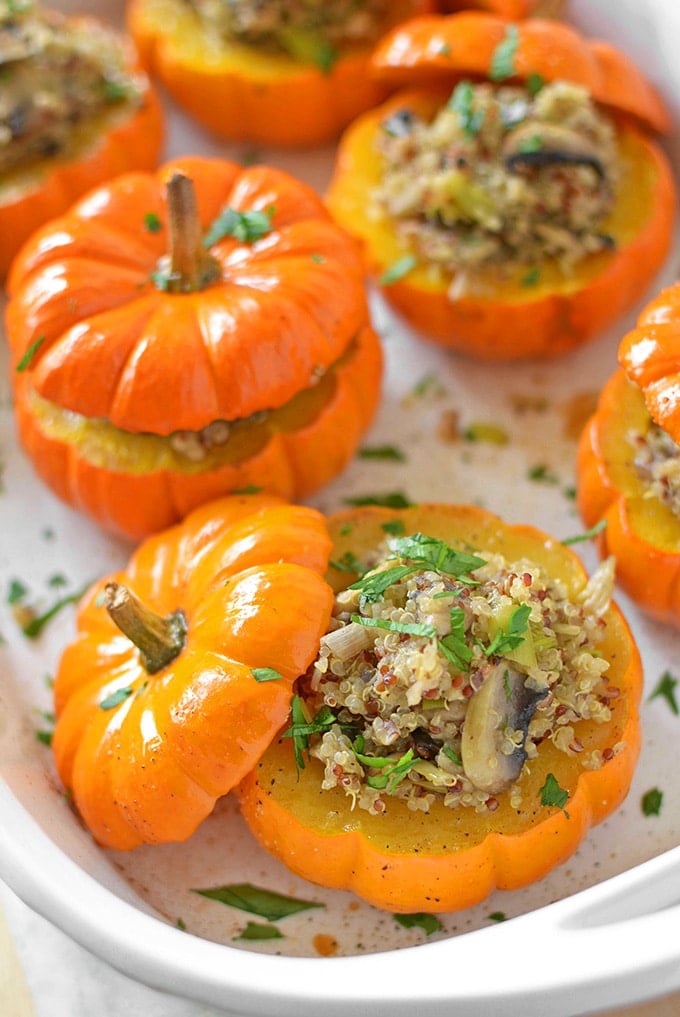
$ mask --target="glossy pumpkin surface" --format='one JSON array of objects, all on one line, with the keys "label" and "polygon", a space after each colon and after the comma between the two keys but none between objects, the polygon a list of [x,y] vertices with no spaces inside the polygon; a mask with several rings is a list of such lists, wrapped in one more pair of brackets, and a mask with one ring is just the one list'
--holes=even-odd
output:
[{"label": "glossy pumpkin surface", "polygon": [[[585,86],[597,101],[614,109],[622,175],[615,204],[602,228],[617,239],[616,249],[585,256],[567,274],[548,258],[539,263],[536,282],[525,286],[526,264],[501,276],[493,266],[479,270],[475,289],[455,294],[456,275],[422,261],[382,286],[386,298],[415,329],[443,346],[486,360],[558,356],[593,338],[641,298],[669,251],[676,200],[675,188],[666,157],[641,124],[664,130],[668,125],[668,114],[652,89],[618,52],[586,41],[571,29],[553,22],[531,19],[516,25],[515,80],[538,74],[547,81],[563,79]],[[467,75],[477,78],[488,76],[494,52],[503,41],[509,25],[503,19],[479,12],[416,19],[390,35],[375,53],[374,66],[393,84],[409,85],[380,107],[364,115],[344,133],[326,200],[336,219],[361,240],[370,271],[380,281],[390,277],[390,270],[412,252],[387,214],[370,199],[382,176],[382,158],[376,147],[383,123],[390,115],[408,109],[428,122],[447,101],[454,83]]]},{"label": "glossy pumpkin surface", "polygon": [[[234,496],[197,510],[181,524],[143,542],[125,569],[94,584],[79,606],[76,638],[63,652],[55,678],[54,690],[57,718],[53,746],[59,775],[84,821],[99,844],[123,851],[142,844],[185,840],[211,811],[217,798],[227,793],[250,769],[282,723],[289,708],[293,683],[315,656],[332,607],[332,591],[323,578],[331,545],[323,519],[317,512],[263,496]],[[115,582],[131,592],[157,620],[181,611],[185,633],[173,659],[153,669],[136,645],[118,628],[102,603],[108,584]]]},{"label": "glossy pumpkin surface", "polygon": [[680,288],[676,285],[663,290],[642,312],[635,328],[624,337],[619,348],[620,367],[603,387],[596,410],[581,436],[577,463],[578,503],[584,521],[589,527],[605,519],[606,525],[598,538],[600,553],[616,555],[617,579],[630,598],[659,621],[680,627],[680,521],[668,506],[651,493],[635,466],[635,449],[629,437],[634,432],[644,435],[653,421],[677,442],[680,435],[680,413],[678,409],[678,386],[679,354],[677,314],[680,307]]},{"label": "glossy pumpkin surface", "polygon": [[[127,9],[128,26],[146,68],[163,83],[178,104],[200,124],[218,137],[288,147],[308,147],[332,141],[351,120],[386,97],[386,90],[368,74],[368,63],[373,44],[345,46],[327,69],[284,54],[269,52],[220,38],[203,26],[188,4],[178,4],[176,0],[131,0]],[[432,0],[397,0],[391,23],[433,9]]]},{"label": "glossy pumpkin surface", "polygon": [[[21,438],[40,475],[59,496],[114,531],[136,538],[171,524],[201,502],[250,484],[282,496],[301,498],[339,472],[349,461],[373,414],[380,392],[381,356],[379,342],[369,322],[361,257],[353,240],[335,225],[314,191],[286,174],[268,167],[245,168],[222,160],[188,158],[170,163],[156,173],[119,176],[33,236],[15,264],[9,282],[7,330],[14,357],[16,410]],[[175,293],[156,278],[168,247],[167,182],[178,175],[194,182],[200,237],[226,213],[239,223],[254,221],[262,235],[245,239],[227,232],[201,250],[216,273],[208,284]],[[183,432],[197,434],[218,419],[230,423],[229,440],[194,460],[178,454],[168,437]]]},{"label": "glossy pumpkin surface", "polygon": [[[84,193],[120,173],[132,170],[150,171],[157,166],[164,138],[164,116],[158,95],[144,72],[138,67],[137,56],[128,42],[112,34],[115,44],[123,48],[125,65],[138,93],[136,101],[116,102],[94,119],[81,124],[68,147],[57,155],[19,165],[4,176],[0,205],[0,278],[4,279],[16,253],[33,232],[47,221],[63,213]],[[67,20],[98,35],[104,28],[96,19],[79,16]]]},{"label": "glossy pumpkin surface", "polygon": [[[313,758],[297,773],[291,737],[274,742],[238,789],[244,816],[257,839],[296,873],[319,884],[351,890],[375,906],[398,912],[433,912],[463,909],[480,901],[496,888],[514,889],[539,879],[573,853],[589,828],[618,807],[628,790],[641,744],[637,711],[642,677],[639,653],[624,619],[613,604],[605,614],[607,632],[601,651],[611,663],[610,679],[621,691],[608,724],[584,723],[578,727],[584,746],[602,748],[623,741],[623,748],[596,770],[584,770],[577,756],[563,756],[548,742],[523,776],[523,806],[511,808],[507,794],[498,794],[498,807],[493,813],[433,806],[428,814],[389,808],[379,817],[354,809],[340,789],[320,790],[324,766]],[[334,541],[332,561],[349,552],[363,558],[384,539],[383,523],[401,521],[404,533],[422,532],[468,550],[499,552],[512,561],[524,556],[544,566],[552,576],[559,577],[574,596],[587,581],[580,561],[570,549],[531,527],[506,525],[497,517],[475,507],[425,505],[397,512],[372,508],[340,513],[328,521]],[[549,772],[569,794],[565,809],[541,805],[539,791]],[[336,591],[345,587],[352,577],[335,572],[330,577]]]}]

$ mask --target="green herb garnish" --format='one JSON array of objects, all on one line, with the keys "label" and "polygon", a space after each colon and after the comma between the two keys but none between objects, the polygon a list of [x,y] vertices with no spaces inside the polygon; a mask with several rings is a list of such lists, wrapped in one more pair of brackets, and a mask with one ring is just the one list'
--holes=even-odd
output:
[{"label": "green herb garnish", "polygon": [[388,619],[372,618],[353,614],[350,619],[356,623],[368,627],[381,629],[401,634],[416,636],[426,638],[435,638],[437,633],[435,626],[423,623],[396,622]]},{"label": "green herb garnish", "polygon": [[653,788],[648,791],[642,796],[641,803],[642,811],[645,816],[659,815],[661,810],[663,794],[658,788]]},{"label": "green herb garnish", "polygon": [[485,559],[456,550],[440,539],[431,537],[421,533],[416,533],[411,536],[400,538],[390,542],[390,548],[397,556],[419,563],[442,573],[459,577],[468,573],[486,564]]},{"label": "green herb garnish", "polygon": [[253,676],[257,682],[267,682],[277,680],[282,680],[283,676],[279,672],[272,668],[268,667],[261,668],[255,668],[251,669]]},{"label": "green herb garnish", "polygon": [[133,694],[133,690],[129,685],[118,689],[112,693],[100,702],[99,705],[101,709],[107,711],[113,709],[125,701],[130,696]]},{"label": "green herb garnish", "polygon": [[407,508],[412,504],[403,493],[398,491],[380,495],[370,495],[350,497],[344,499],[345,504],[357,507],[372,505],[383,507],[396,509]]},{"label": "green herb garnish", "polygon": [[240,212],[232,208],[225,208],[212,223],[204,238],[204,246],[209,247],[229,236],[242,243],[252,244],[271,232],[275,207],[271,206],[265,210],[252,210],[244,212]]},{"label": "green herb garnish", "polygon": [[358,453],[358,457],[362,459],[379,460],[386,460],[400,462],[406,462],[406,456],[401,449],[392,445],[382,445],[380,446],[365,446],[359,449]]},{"label": "green herb garnish", "polygon": [[381,528],[384,532],[393,536],[401,536],[405,531],[405,523],[400,519],[387,520],[381,524]]},{"label": "green herb garnish", "polygon": [[15,370],[19,373],[26,371],[30,366],[33,360],[46,339],[45,334],[33,341],[17,364]]},{"label": "green herb garnish", "polygon": [[326,732],[338,721],[328,706],[323,706],[311,720],[308,715],[303,701],[298,695],[294,695],[291,704],[291,726],[283,733],[283,737],[292,737],[297,769],[301,770],[305,768],[304,755],[309,749],[311,736]]},{"label": "green herb garnish", "polygon": [[329,561],[329,566],[339,571],[355,574],[362,574],[365,570],[363,564],[352,551],[346,551],[340,558]]},{"label": "green herb garnish", "polygon": [[675,693],[676,686],[678,685],[678,680],[671,675],[670,671],[666,670],[662,675],[656,686],[649,696],[648,701],[658,697],[664,698],[667,702],[672,712],[677,716],[680,712]]},{"label": "green herb garnish", "polygon": [[533,72],[528,75],[525,83],[527,90],[532,98],[536,96],[541,91],[545,85],[545,79],[538,72]]},{"label": "green herb garnish", "polygon": [[448,102],[448,108],[457,113],[462,131],[467,137],[471,138],[478,134],[484,120],[484,110],[474,111],[474,90],[471,82],[466,80],[457,84]]},{"label": "green herb garnish", "polygon": [[496,911],[489,914],[488,917],[490,921],[499,922],[507,921],[507,917],[505,913],[500,911]]},{"label": "green herb garnish", "polygon": [[418,570],[415,565],[399,565],[369,573],[347,587],[352,590],[359,590],[365,603],[374,603],[381,599],[387,589]]},{"label": "green herb garnish", "polygon": [[511,23],[507,28],[503,39],[496,47],[492,55],[489,73],[490,80],[497,82],[512,77],[516,72],[514,62],[519,42],[519,31],[517,25]]},{"label": "green herb garnish", "polygon": [[434,933],[442,930],[443,926],[441,922],[435,915],[427,913],[416,913],[412,914],[395,914],[394,917],[397,922],[405,928],[418,928],[423,930],[428,936]]},{"label": "green herb garnish", "polygon": [[531,137],[526,139],[519,144],[519,153],[524,154],[532,154],[541,151],[543,146],[543,139],[537,134]]},{"label": "green herb garnish", "polygon": [[[541,803],[544,806],[554,806],[563,810],[569,797],[568,791],[561,788],[556,778],[552,773],[548,773],[543,786],[539,792]],[[568,813],[565,813],[568,818]]]},{"label": "green herb garnish", "polygon": [[409,771],[419,760],[411,748],[395,762],[391,762],[391,766],[378,776],[366,776],[366,782],[369,787],[379,790],[386,790],[388,794],[393,794],[397,786],[405,777]]},{"label": "green herb garnish", "polygon": [[151,233],[158,233],[162,228],[162,223],[160,218],[156,212],[147,212],[144,217],[144,228]]},{"label": "green herb garnish", "polygon": [[285,938],[277,927],[273,925],[254,922],[249,921],[238,936],[231,937],[233,941],[242,940],[249,940],[253,941],[258,940],[268,940]]},{"label": "green herb garnish", "polygon": [[454,607],[450,612],[451,632],[438,640],[439,649],[449,662],[462,672],[468,671],[472,656],[472,652],[465,641],[465,615],[462,608]]},{"label": "green herb garnish", "polygon": [[601,519],[589,529],[580,534],[575,535],[571,537],[565,538],[560,542],[564,545],[570,545],[585,541],[592,539],[605,529],[607,525],[607,519]]},{"label": "green herb garnish", "polygon": [[305,910],[325,907],[323,904],[294,898],[248,884],[244,883],[211,888],[192,890],[197,894],[231,907],[256,915],[269,921],[276,921]]},{"label": "green herb garnish", "polygon": [[524,274],[520,281],[522,286],[528,287],[537,285],[540,279],[541,272],[538,267],[533,267]]},{"label": "green herb garnish", "polygon": [[529,480],[536,482],[539,482],[551,484],[558,484],[558,477],[544,464],[538,464],[528,469],[527,475]]},{"label": "green herb garnish", "polygon": [[379,279],[379,283],[384,286],[389,286],[400,280],[410,273],[418,265],[418,260],[416,256],[411,254],[407,254],[393,262],[385,271]]},{"label": "green herb garnish", "polygon": [[510,616],[505,631],[501,627],[495,634],[491,642],[484,650],[486,656],[496,655],[501,656],[514,649],[522,643],[526,637],[528,622],[531,612],[530,605],[524,604],[516,607]]}]

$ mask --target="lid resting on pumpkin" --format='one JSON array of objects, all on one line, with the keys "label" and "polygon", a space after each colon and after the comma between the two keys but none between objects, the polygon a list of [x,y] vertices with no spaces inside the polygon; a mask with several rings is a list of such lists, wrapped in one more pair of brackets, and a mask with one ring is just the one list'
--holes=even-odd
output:
[{"label": "lid resting on pumpkin", "polygon": [[680,442],[680,284],[676,283],[664,289],[641,312],[635,328],[625,335],[619,346],[618,355],[619,362],[632,382],[639,386],[651,418],[660,427],[676,442]]},{"label": "lid resting on pumpkin", "polygon": [[572,27],[552,20],[534,18],[516,23],[484,12],[465,12],[460,14],[423,16],[409,21],[388,33],[377,47],[372,59],[372,70],[378,78],[391,85],[412,86],[453,83],[464,77],[497,81],[525,81],[537,75],[547,81],[564,80],[583,86],[596,101],[616,111],[633,117],[649,129],[663,133],[671,131],[671,119],[661,97],[631,59],[607,42],[587,39]]}]

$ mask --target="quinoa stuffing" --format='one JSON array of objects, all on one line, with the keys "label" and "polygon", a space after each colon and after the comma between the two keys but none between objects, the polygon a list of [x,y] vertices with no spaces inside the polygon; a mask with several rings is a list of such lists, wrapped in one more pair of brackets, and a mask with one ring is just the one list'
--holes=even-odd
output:
[{"label": "quinoa stuffing", "polygon": [[561,80],[533,88],[460,81],[445,106],[428,123],[407,108],[384,119],[378,142],[383,165],[381,182],[373,194],[376,215],[390,217],[406,245],[419,258],[459,277],[455,285],[464,289],[466,277],[489,267],[509,272],[532,267],[531,284],[540,281],[540,263],[551,258],[566,272],[584,256],[614,247],[614,240],[602,227],[614,204],[618,173],[618,157],[614,124],[594,105],[584,88]]},{"label": "quinoa stuffing", "polygon": [[142,101],[138,83],[126,68],[126,53],[117,34],[107,28],[92,21],[80,24],[31,3],[12,0],[0,0],[0,73],[3,79],[0,94],[0,172],[4,173],[42,159],[57,156],[69,147],[82,123],[115,105]]},{"label": "quinoa stuffing", "polygon": [[188,0],[205,25],[221,37],[276,53],[283,53],[312,62],[322,62],[324,57],[332,63],[335,48],[355,44],[365,45],[375,42],[386,28],[408,12],[409,5],[396,0],[336,0],[331,4],[321,0],[216,0]]},{"label": "quinoa stuffing", "polygon": [[647,486],[647,497],[657,497],[674,515],[680,518],[680,447],[667,432],[655,424],[651,424],[644,434],[637,432],[631,434],[629,438],[634,450],[634,466],[639,476]]},{"label": "quinoa stuffing", "polygon": [[[323,788],[341,787],[356,806],[378,816],[393,798],[403,801],[410,810],[428,812],[435,799],[450,808],[467,807],[482,812],[495,810],[499,794],[508,791],[513,808],[521,804],[521,775],[547,739],[568,756],[585,752],[578,735],[579,720],[609,721],[610,703],[620,692],[607,683],[608,662],[598,653],[613,585],[613,560],[604,561],[576,599],[570,599],[562,585],[530,561],[507,562],[500,554],[467,554],[423,534],[388,539],[379,559],[359,580],[337,595],[329,632],[321,640],[320,654],[301,684],[288,734],[294,738],[298,765],[304,765],[303,749],[324,765]],[[584,768],[596,769],[622,746],[616,745],[604,751],[595,750],[583,756]]]}]

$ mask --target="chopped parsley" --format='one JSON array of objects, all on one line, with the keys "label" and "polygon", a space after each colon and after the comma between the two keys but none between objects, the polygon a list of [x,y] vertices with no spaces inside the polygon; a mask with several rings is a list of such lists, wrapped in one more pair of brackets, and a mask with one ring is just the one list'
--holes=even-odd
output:
[{"label": "chopped parsley", "polygon": [[464,80],[457,84],[448,102],[448,108],[457,113],[462,131],[467,137],[471,138],[478,134],[484,121],[484,110],[474,110],[474,88],[470,81]]},{"label": "chopped parsley", "polygon": [[434,638],[437,633],[435,626],[423,623],[399,622],[386,619],[374,618],[353,614],[351,617],[351,621],[358,624],[373,628],[378,628],[396,633],[421,637],[426,638]]},{"label": "chopped parsley", "polygon": [[540,280],[541,270],[535,266],[527,271],[521,279],[520,281],[522,286],[528,287],[537,285]]},{"label": "chopped parsley", "polygon": [[528,75],[525,83],[527,90],[532,97],[534,97],[542,90],[545,85],[545,79],[538,72],[533,72]]},{"label": "chopped parsley", "polygon": [[660,814],[663,797],[663,792],[656,788],[652,788],[643,795],[641,801],[641,806],[643,813],[647,817]]},{"label": "chopped parsley", "polygon": [[560,542],[564,545],[570,545],[585,541],[592,539],[605,529],[607,525],[607,519],[601,519],[589,529],[580,534],[575,535],[571,537],[565,538]]},{"label": "chopped parsley", "polygon": [[133,689],[129,685],[118,689],[103,699],[99,704],[101,709],[107,711],[113,709],[122,703],[133,694]]},{"label": "chopped parsley", "polygon": [[677,716],[680,712],[676,697],[675,690],[678,683],[678,679],[674,678],[670,671],[666,670],[662,675],[656,686],[648,697],[648,702],[658,697],[664,698],[668,704],[672,712]]},{"label": "chopped parsley", "polygon": [[391,445],[382,445],[380,446],[365,446],[359,449],[358,457],[362,459],[379,460],[384,460],[400,462],[405,462],[407,457],[402,450],[395,446]]},{"label": "chopped parsley", "polygon": [[405,928],[418,928],[424,931],[428,936],[443,929],[443,925],[436,915],[425,913],[415,913],[411,914],[395,914],[394,917],[396,922]]},{"label": "chopped parsley", "polygon": [[157,213],[153,212],[147,212],[144,217],[144,228],[151,233],[159,233],[163,227],[161,220]]},{"label": "chopped parsley", "polygon": [[252,668],[251,671],[254,677],[257,682],[267,682],[277,680],[282,680],[283,676],[275,669],[268,667],[263,667],[261,668]]},{"label": "chopped parsley", "polygon": [[285,938],[279,929],[273,925],[249,921],[241,932],[236,936],[232,937],[233,941],[242,940],[268,940]]},{"label": "chopped parsley", "polygon": [[320,903],[302,900],[291,897],[246,883],[203,889],[193,889],[195,893],[228,906],[256,915],[269,921],[276,921],[305,910],[325,907]]},{"label": "chopped parsley", "polygon": [[[544,784],[539,793],[542,806],[554,806],[563,810],[569,798],[569,792],[561,788],[556,778],[552,773],[548,773],[545,780]],[[569,814],[565,811],[565,815],[569,818]]]},{"label": "chopped parsley", "polygon": [[336,717],[328,706],[323,706],[310,721],[303,701],[298,695],[294,695],[291,704],[291,726],[283,733],[283,737],[292,737],[297,768],[300,770],[305,768],[304,753],[309,751],[311,735],[321,734],[329,730],[336,722]]},{"label": "chopped parsley", "polygon": [[550,470],[546,464],[538,464],[529,468],[527,473],[528,479],[532,481],[550,484],[558,484],[558,477],[552,472]]},{"label": "chopped parsley", "polygon": [[490,79],[495,82],[501,81],[516,75],[515,58],[519,43],[519,31],[517,25],[509,24],[506,29],[504,37],[496,47],[492,55],[489,73]]},{"label": "chopped parsley", "polygon": [[31,365],[34,358],[46,340],[46,336],[42,335],[34,340],[29,346],[26,351],[17,364],[15,370],[19,373],[26,371]]},{"label": "chopped parsley", "polygon": [[505,913],[500,911],[496,911],[489,914],[488,917],[489,920],[495,922],[502,922],[507,920],[507,917]]},{"label": "chopped parsley", "polygon": [[543,141],[540,135],[536,134],[522,141],[519,146],[519,153],[524,154],[532,154],[541,151],[543,145]]},{"label": "chopped parsley", "polygon": [[441,540],[420,533],[390,541],[390,549],[399,556],[446,574],[460,577],[486,564],[485,559],[456,550]]},{"label": "chopped parsley", "polygon": [[414,565],[399,565],[381,570],[362,577],[347,588],[351,590],[359,590],[365,603],[374,603],[381,599],[386,590],[391,586],[417,571],[418,567]]},{"label": "chopped parsley", "polygon": [[388,286],[393,284],[402,279],[412,271],[418,265],[418,260],[416,256],[412,254],[406,254],[394,262],[387,268],[379,279],[379,283],[384,286]]},{"label": "chopped parsley", "polygon": [[329,566],[339,571],[347,572],[353,574],[361,573],[365,571],[363,564],[352,551],[346,551],[340,558],[329,561]]},{"label": "chopped parsley", "polygon": [[381,495],[370,495],[350,497],[344,499],[345,504],[352,506],[359,507],[371,505],[382,507],[399,509],[404,508],[408,508],[412,504],[402,492],[397,491]]},{"label": "chopped parsley", "polygon": [[381,528],[384,532],[393,536],[397,536],[402,535],[405,531],[405,523],[400,519],[387,520],[381,524]]},{"label": "chopped parsley", "polygon": [[464,672],[469,671],[469,665],[472,659],[472,652],[465,639],[465,614],[462,608],[454,607],[450,612],[451,632],[438,640],[439,649],[449,662],[455,666],[459,671]]},{"label": "chopped parsley", "polygon": [[204,238],[204,246],[209,247],[217,243],[226,237],[232,237],[241,243],[252,244],[271,232],[273,217],[275,210],[272,206],[265,210],[252,210],[244,212],[240,212],[232,208],[225,208],[212,223]]},{"label": "chopped parsley", "polygon": [[501,627],[495,634],[491,642],[484,650],[486,656],[496,655],[501,656],[514,649],[522,643],[526,636],[528,622],[531,612],[531,608],[527,603],[516,607],[510,616],[505,631]]}]

